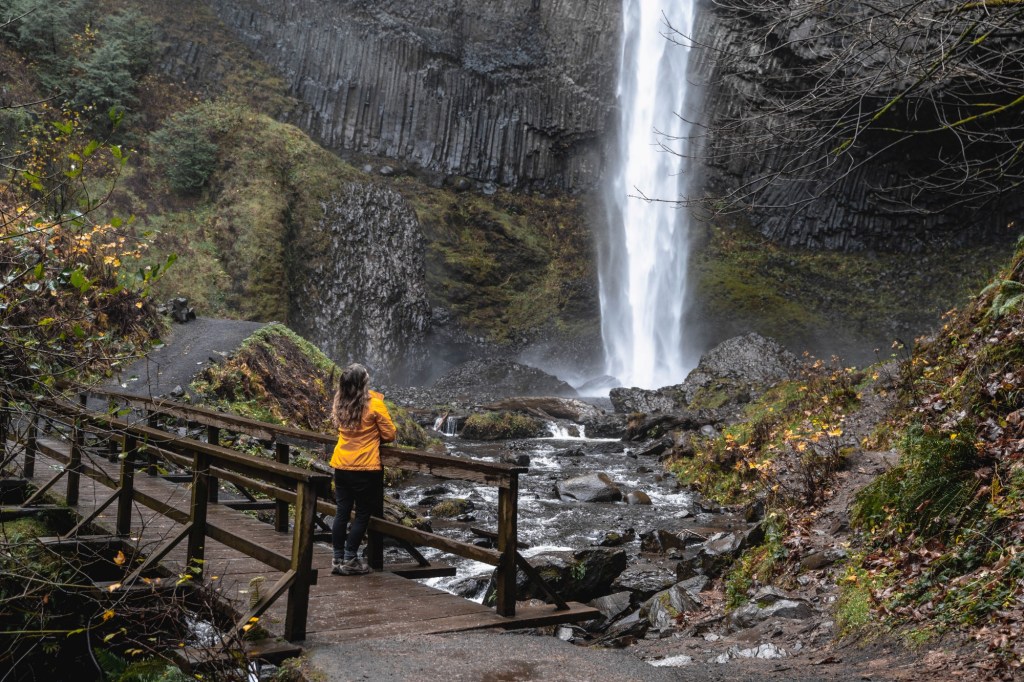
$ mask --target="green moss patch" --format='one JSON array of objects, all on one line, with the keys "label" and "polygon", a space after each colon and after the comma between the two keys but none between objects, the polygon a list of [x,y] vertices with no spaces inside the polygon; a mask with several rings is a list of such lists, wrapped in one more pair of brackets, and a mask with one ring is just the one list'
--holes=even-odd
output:
[{"label": "green moss patch", "polygon": [[996,270],[1006,244],[954,247],[935,243],[914,254],[830,252],[788,248],[769,242],[746,225],[709,225],[705,239],[693,255],[691,266],[695,280],[695,314],[717,329],[754,329],[793,348],[835,348],[836,339],[848,339],[848,350],[860,359],[868,359],[873,347],[887,347],[894,337],[908,338],[935,325],[941,314],[981,287]]},{"label": "green moss patch", "polygon": [[536,437],[542,432],[543,428],[540,422],[528,416],[512,412],[503,411],[470,415],[467,419],[461,433],[462,438],[473,440],[493,440]]},{"label": "green moss patch", "polygon": [[[330,412],[333,399],[332,377],[340,376],[340,369],[317,348],[282,324],[272,324],[264,327],[246,339],[233,356],[222,364],[208,367],[191,386],[204,400],[229,412],[272,423],[286,424],[318,432],[334,433]],[[421,448],[428,447],[434,442],[405,409],[388,402],[389,411],[396,425],[398,444]]]},{"label": "green moss patch", "polygon": [[427,279],[432,302],[452,310],[467,328],[497,342],[534,334],[542,327],[573,334],[596,325],[599,315],[592,286],[596,282],[592,238],[584,222],[583,209],[576,199],[516,195],[502,190],[490,197],[427,187],[413,178],[398,178],[396,186],[414,207],[428,242]]}]

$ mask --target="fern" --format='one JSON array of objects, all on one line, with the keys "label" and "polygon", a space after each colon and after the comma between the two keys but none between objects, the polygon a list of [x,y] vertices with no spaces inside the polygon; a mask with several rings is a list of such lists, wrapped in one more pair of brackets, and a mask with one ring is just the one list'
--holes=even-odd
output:
[{"label": "fern", "polygon": [[1024,284],[1013,280],[998,279],[994,281],[983,289],[980,295],[984,296],[995,289],[995,293],[988,311],[985,315],[997,320],[1011,312],[1024,301]]}]

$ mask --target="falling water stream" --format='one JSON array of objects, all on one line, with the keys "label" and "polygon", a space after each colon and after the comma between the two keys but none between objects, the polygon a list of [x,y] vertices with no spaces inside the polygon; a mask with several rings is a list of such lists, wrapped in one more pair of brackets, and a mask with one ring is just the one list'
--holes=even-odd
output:
[{"label": "falling water stream", "polygon": [[686,275],[688,250],[687,213],[675,203],[685,192],[685,141],[690,127],[683,117],[688,91],[687,68],[690,49],[668,39],[670,25],[676,37],[690,35],[694,14],[694,0],[623,0],[623,34],[618,92],[620,115],[618,162],[612,181],[608,210],[609,235],[601,250],[600,279],[602,326],[607,372],[625,385],[654,388],[680,382],[695,363],[683,326],[686,298]]}]

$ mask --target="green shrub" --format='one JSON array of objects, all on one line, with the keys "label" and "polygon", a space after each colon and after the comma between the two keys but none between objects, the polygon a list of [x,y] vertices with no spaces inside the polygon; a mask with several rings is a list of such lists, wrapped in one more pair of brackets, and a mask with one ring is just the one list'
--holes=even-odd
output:
[{"label": "green shrub", "polygon": [[148,71],[155,53],[156,31],[151,21],[137,10],[126,9],[101,19],[98,25],[101,37],[107,43],[116,43],[127,58],[127,64],[130,71],[136,78]]},{"label": "green shrub", "polygon": [[75,83],[75,101],[81,107],[94,106],[98,112],[98,117],[101,121],[109,111],[122,115],[138,103],[134,93],[136,79],[132,71],[129,54],[122,43],[116,40],[104,42],[91,52],[81,64],[81,74]]},{"label": "green shrub", "polygon": [[901,532],[914,530],[923,537],[947,534],[964,525],[984,509],[985,498],[975,495],[982,482],[974,474],[980,464],[975,448],[973,434],[956,432],[952,433],[927,432],[920,425],[909,428],[901,446],[903,453],[899,465],[879,477],[857,495],[853,511],[854,521],[868,528],[891,525]]},{"label": "green shrub", "polygon": [[0,0],[0,25],[6,25],[4,35],[14,46],[36,59],[49,59],[63,52],[74,30],[73,18],[77,16],[81,8],[81,0]]},{"label": "green shrub", "polygon": [[217,164],[218,145],[212,140],[210,132],[205,120],[198,111],[194,110],[173,114],[159,131],[153,134],[151,139],[153,147],[153,158],[158,167],[162,168],[170,186],[176,192],[184,195],[195,194],[207,183]]}]

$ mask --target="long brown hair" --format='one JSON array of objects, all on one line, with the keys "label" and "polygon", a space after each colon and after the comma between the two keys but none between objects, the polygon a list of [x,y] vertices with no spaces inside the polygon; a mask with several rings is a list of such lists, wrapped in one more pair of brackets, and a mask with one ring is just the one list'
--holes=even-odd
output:
[{"label": "long brown hair", "polygon": [[362,417],[369,403],[369,374],[365,367],[359,364],[353,363],[342,372],[339,384],[333,401],[332,418],[336,427],[340,429],[354,429],[361,423]]}]

